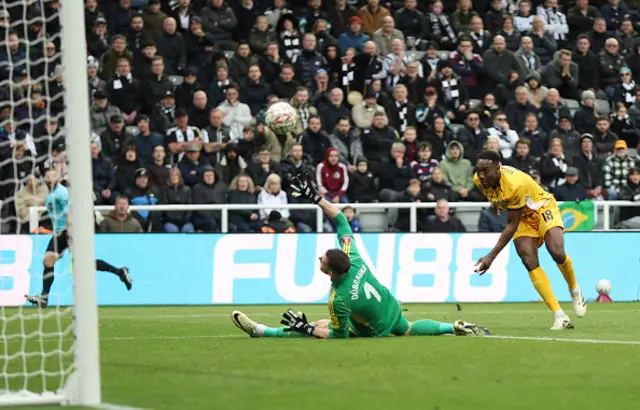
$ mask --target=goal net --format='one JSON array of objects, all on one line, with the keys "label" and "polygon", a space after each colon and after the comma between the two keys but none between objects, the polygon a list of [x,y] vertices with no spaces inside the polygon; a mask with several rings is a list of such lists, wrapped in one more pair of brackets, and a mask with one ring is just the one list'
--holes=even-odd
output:
[{"label": "goal net", "polygon": [[[93,227],[91,213],[91,175],[88,147],[89,126],[83,15],[83,1],[37,0],[4,0],[0,5],[0,406],[64,403],[99,404],[100,394],[95,297],[94,268],[84,269],[93,257]],[[42,293],[44,261],[47,250],[62,254],[63,241],[52,241],[50,212],[36,212],[39,222],[37,232],[30,232],[29,219],[36,207],[44,207],[48,191],[45,175],[49,169],[56,169],[63,186],[72,184],[70,218],[83,229],[73,231],[73,247],[75,275],[72,275],[70,251],[55,264],[54,279],[46,309],[27,305],[25,296]],[[83,219],[89,224],[79,224]]]}]

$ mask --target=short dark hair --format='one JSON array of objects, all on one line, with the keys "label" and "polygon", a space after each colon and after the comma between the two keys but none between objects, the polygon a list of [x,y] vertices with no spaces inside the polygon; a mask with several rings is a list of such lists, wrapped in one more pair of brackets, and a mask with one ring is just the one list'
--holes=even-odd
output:
[{"label": "short dark hair", "polygon": [[235,83],[230,83],[227,87],[226,89],[227,91],[231,89],[233,89],[237,91],[238,92],[240,91],[240,87]]},{"label": "short dark hair", "polygon": [[498,164],[500,163],[500,154],[494,151],[487,150],[483,150],[478,156],[478,160],[487,160],[493,163]]},{"label": "short dark hair", "polygon": [[530,147],[531,145],[531,140],[525,137],[521,137],[516,143],[516,146],[522,144],[526,145]]},{"label": "short dark hair", "polygon": [[341,116],[339,117],[337,122],[339,123],[341,121],[345,120],[350,122],[350,118],[347,116]]},{"label": "short dark hair", "polygon": [[326,263],[330,271],[335,274],[339,275],[343,275],[347,273],[351,265],[349,257],[346,253],[339,249],[336,248],[327,250],[326,255]]}]

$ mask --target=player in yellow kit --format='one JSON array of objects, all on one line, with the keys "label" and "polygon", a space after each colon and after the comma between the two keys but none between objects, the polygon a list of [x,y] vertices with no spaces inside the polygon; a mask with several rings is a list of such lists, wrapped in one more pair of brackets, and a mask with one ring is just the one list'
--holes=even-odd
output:
[{"label": "player in yellow kit", "polygon": [[516,250],[527,270],[534,287],[554,314],[554,323],[551,330],[559,330],[573,327],[570,319],[561,308],[551,288],[549,279],[539,264],[538,249],[543,243],[561,271],[568,285],[572,300],[572,307],[578,317],[584,317],[587,309],[586,303],[576,279],[571,258],[564,251],[564,229],[559,209],[553,195],[545,191],[527,174],[514,168],[500,165],[500,155],[492,151],[482,151],[478,157],[474,182],[482,191],[497,211],[506,211],[508,222],[497,243],[491,251],[477,262],[476,271],[481,275],[487,272],[493,261],[507,244],[513,239]]}]

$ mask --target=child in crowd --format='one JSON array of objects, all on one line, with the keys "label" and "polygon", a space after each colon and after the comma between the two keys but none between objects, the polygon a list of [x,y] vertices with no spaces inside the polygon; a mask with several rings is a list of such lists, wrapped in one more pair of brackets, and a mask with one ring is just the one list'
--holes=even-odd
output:
[{"label": "child in crowd", "polygon": [[358,233],[362,231],[362,228],[356,216],[355,217],[355,212],[354,208],[350,206],[347,206],[342,209],[343,213],[349,223],[350,227],[353,232]]},{"label": "child in crowd", "polygon": [[415,160],[410,163],[411,168],[415,177],[422,182],[428,180],[431,176],[433,169],[438,166],[438,161],[432,158],[432,148],[430,144],[425,142],[423,142],[418,145],[417,156],[416,160]]},{"label": "child in crowd", "polygon": [[406,148],[405,154],[405,158],[410,164],[416,160],[417,154],[418,145],[417,138],[417,132],[416,128],[412,126],[408,126],[405,130],[403,134],[402,141]]},{"label": "child in crowd", "polygon": [[367,158],[360,157],[357,164],[357,170],[351,176],[351,183],[349,187],[349,192],[348,197],[355,202],[365,202],[363,203],[377,202],[378,195],[378,191],[373,173],[369,170]]}]

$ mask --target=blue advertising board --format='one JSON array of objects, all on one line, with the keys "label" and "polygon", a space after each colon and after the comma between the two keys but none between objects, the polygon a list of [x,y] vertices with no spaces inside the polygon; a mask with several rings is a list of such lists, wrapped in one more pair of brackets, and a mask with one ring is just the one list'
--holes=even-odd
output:
[{"label": "blue advertising board", "polygon": [[[273,235],[261,234],[160,234],[156,235],[122,234],[118,235],[96,235],[96,256],[118,266],[128,266],[134,279],[134,288],[129,293],[115,276],[101,272],[70,272],[68,254],[56,264],[56,278],[52,291],[52,303],[72,304],[72,274],[96,274],[99,305],[209,304],[262,304],[323,303],[327,300],[330,281],[318,268],[318,257],[327,249],[338,245],[334,234]],[[537,300],[538,296],[533,288],[512,244],[501,253],[487,274],[480,276],[474,273],[474,263],[495,244],[499,235],[475,233],[459,234],[385,233],[355,235],[356,243],[361,254],[379,280],[402,302],[517,302]],[[603,277],[613,283],[612,300],[637,300],[640,287],[640,233],[622,232],[587,232],[566,234],[566,250],[572,257],[579,281],[587,298],[596,298],[595,285]],[[4,236],[0,237],[0,306],[23,305],[25,294],[41,292],[42,262],[49,236]],[[560,300],[567,301],[569,296],[562,276],[545,249],[540,248],[540,259]]]}]

